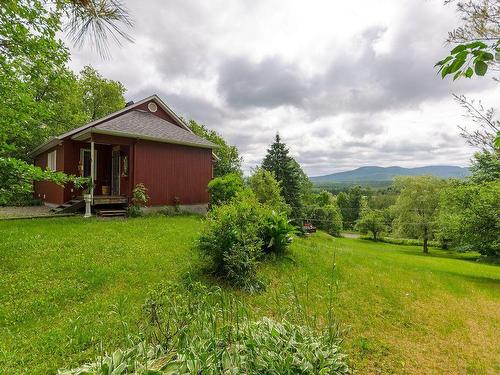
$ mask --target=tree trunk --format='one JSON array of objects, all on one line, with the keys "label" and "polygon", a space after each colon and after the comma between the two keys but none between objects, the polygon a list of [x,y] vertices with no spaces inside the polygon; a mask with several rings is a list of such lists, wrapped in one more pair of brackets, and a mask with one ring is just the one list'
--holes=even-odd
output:
[{"label": "tree trunk", "polygon": [[426,227],[424,230],[423,246],[423,250],[425,254],[428,254],[428,231]]}]

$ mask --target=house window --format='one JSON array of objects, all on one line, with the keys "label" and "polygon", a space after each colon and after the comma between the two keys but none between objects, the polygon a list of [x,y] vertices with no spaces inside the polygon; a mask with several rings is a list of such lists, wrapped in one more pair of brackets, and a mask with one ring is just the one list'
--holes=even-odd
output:
[{"label": "house window", "polygon": [[[80,149],[80,162],[83,167],[83,177],[87,177],[91,176],[91,150],[89,149]],[[94,150],[94,178],[96,178],[97,174],[97,150]]]},{"label": "house window", "polygon": [[47,154],[47,169],[54,171],[58,170],[57,169],[57,151],[55,150]]}]

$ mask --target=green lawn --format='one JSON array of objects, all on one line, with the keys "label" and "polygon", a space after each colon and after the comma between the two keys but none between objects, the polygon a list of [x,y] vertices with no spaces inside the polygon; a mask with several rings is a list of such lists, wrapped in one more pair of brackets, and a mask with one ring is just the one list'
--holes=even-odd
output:
[{"label": "green lawn", "polygon": [[[334,308],[337,318],[346,329],[344,348],[350,356],[352,367],[363,373],[500,373],[500,340],[500,267],[476,263],[463,256],[432,249],[428,257],[417,247],[375,243],[359,239],[335,239],[319,232],[310,238],[295,240],[288,258],[263,264],[259,274],[269,282],[265,293],[250,296],[237,291],[252,307],[255,315],[286,316],[297,297],[305,308],[304,315],[321,322],[321,313],[325,310],[330,290],[334,293]],[[200,220],[195,217],[152,217],[130,220],[86,220],[79,218],[44,219],[0,222],[0,373],[13,374],[22,373],[37,374],[54,373],[59,367],[68,367],[93,359],[101,343],[108,350],[127,345],[122,321],[126,320],[130,333],[138,332],[141,319],[141,308],[147,292],[161,280],[179,280],[189,272],[197,277],[201,263],[192,246],[200,227]]]}]

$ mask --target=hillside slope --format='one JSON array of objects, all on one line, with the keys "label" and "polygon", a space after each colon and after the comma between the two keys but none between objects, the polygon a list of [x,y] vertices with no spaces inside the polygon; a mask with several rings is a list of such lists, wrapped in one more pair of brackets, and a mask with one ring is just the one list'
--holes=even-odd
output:
[{"label": "hillside slope", "polygon": [[327,175],[311,177],[312,182],[357,182],[380,181],[390,181],[397,176],[407,176],[430,175],[445,178],[466,178],[470,173],[469,169],[465,167],[451,166],[428,166],[413,168],[407,168],[396,166],[389,167],[367,166],[348,171],[340,172]]}]

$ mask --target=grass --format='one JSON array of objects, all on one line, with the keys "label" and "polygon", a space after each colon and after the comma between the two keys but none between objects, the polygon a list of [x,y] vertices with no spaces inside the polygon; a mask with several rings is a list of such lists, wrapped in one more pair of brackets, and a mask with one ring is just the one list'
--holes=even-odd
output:
[{"label": "grass", "polygon": [[[334,291],[334,313],[346,329],[344,348],[349,354],[352,367],[362,373],[499,373],[500,367],[498,355],[500,323],[500,267],[471,261],[471,256],[432,249],[429,256],[424,256],[420,247],[377,243],[360,239],[335,239],[321,232],[309,238],[295,240],[289,257],[264,263],[259,274],[268,281],[267,291],[256,296],[234,291],[248,302],[256,316],[284,316],[298,298],[304,308],[303,315],[320,324],[328,302],[329,289]],[[150,217],[131,220],[85,220],[78,218],[11,221],[0,221],[0,373],[16,374],[21,373],[37,374],[54,373],[61,367],[72,367],[94,358],[101,350],[110,350],[127,345],[126,332],[138,332],[143,302],[147,293],[161,280],[180,280],[189,272],[196,274],[202,264],[192,247],[201,223],[197,217]],[[205,282],[214,282],[201,275]]]}]

